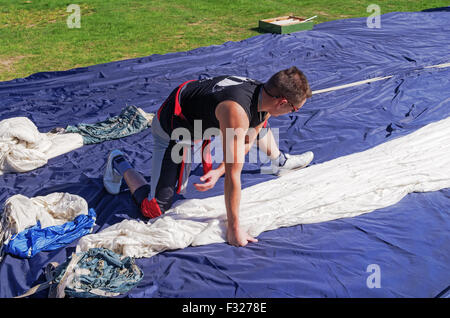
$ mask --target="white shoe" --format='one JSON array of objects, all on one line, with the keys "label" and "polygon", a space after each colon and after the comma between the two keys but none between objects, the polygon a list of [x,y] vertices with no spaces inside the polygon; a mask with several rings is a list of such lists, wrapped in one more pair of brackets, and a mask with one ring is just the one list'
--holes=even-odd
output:
[{"label": "white shoe", "polygon": [[103,182],[104,186],[108,193],[112,194],[114,195],[119,193],[123,177],[113,168],[113,159],[118,156],[123,154],[120,150],[116,149],[110,152],[107,162],[103,178]]},{"label": "white shoe", "polygon": [[261,167],[261,174],[273,174],[279,176],[281,176],[290,172],[298,170],[305,167],[309,165],[312,160],[313,160],[314,156],[313,152],[309,151],[299,155],[292,155],[285,153],[286,158],[287,158],[285,163],[282,167],[272,162],[270,166],[266,167]]}]

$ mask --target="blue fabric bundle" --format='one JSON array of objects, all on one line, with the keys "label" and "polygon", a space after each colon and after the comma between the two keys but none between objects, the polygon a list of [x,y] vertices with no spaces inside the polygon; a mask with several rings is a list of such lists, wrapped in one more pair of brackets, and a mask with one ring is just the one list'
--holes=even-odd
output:
[{"label": "blue fabric bundle", "polygon": [[26,229],[12,238],[4,248],[4,252],[23,258],[30,258],[42,251],[49,251],[58,249],[69,244],[75,240],[91,232],[95,222],[96,216],[94,209],[90,208],[87,215],[78,215],[73,221],[67,222],[61,225],[53,226],[42,228],[39,220],[36,225]]}]

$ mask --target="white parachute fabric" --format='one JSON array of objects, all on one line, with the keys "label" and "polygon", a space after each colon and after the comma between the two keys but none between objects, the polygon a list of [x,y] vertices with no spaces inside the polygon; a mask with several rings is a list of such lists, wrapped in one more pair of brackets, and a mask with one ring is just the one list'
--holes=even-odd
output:
[{"label": "white parachute fabric", "polygon": [[[450,187],[450,117],[428,125],[408,135],[394,139],[370,149],[311,166],[270,181],[258,184],[243,190],[240,208],[240,226],[255,237],[264,231],[295,225],[320,222],[359,215],[398,203],[407,193],[434,191]],[[181,201],[164,215],[147,223],[134,220],[126,220],[105,229],[99,233],[88,235],[80,239],[77,250],[85,251],[94,247],[104,247],[126,256],[139,257],[150,257],[163,251],[226,241],[226,233],[227,219],[223,195],[204,199],[194,199]]]},{"label": "white parachute fabric", "polygon": [[50,159],[83,146],[83,139],[81,135],[77,134],[62,134],[62,135],[46,133],[40,133],[37,128],[31,120],[25,117],[15,117],[0,121],[0,175],[9,172],[27,172],[42,166]]}]

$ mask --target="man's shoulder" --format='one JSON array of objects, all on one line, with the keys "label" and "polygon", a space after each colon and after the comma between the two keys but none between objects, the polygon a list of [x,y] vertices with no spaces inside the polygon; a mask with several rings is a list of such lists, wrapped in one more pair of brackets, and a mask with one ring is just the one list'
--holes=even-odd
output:
[{"label": "man's shoulder", "polygon": [[238,126],[248,126],[248,119],[245,111],[243,107],[237,102],[233,100],[224,100],[218,104],[215,111],[217,119],[221,122],[222,121],[228,122],[232,122]]}]

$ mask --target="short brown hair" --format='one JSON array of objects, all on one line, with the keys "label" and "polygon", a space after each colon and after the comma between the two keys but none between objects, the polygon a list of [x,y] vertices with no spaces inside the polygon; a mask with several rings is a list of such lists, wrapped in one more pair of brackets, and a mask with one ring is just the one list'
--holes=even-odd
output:
[{"label": "short brown hair", "polygon": [[312,93],[307,80],[306,76],[295,65],[289,68],[278,72],[271,77],[265,85],[267,89],[269,89],[272,94],[286,98],[290,102],[294,104],[300,104],[303,100],[312,96]]}]

